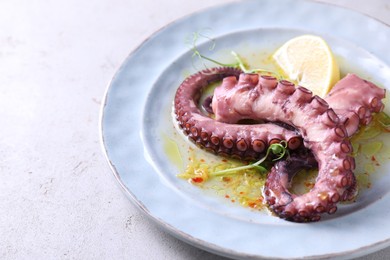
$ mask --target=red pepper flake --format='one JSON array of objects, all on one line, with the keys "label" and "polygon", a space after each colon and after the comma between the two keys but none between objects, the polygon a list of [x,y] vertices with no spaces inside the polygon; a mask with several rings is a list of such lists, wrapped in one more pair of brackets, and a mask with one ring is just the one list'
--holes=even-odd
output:
[{"label": "red pepper flake", "polygon": [[314,183],[310,182],[305,182],[304,185],[308,188],[313,188],[314,187]]},{"label": "red pepper flake", "polygon": [[233,199],[230,201],[233,203],[235,203],[235,200]]},{"label": "red pepper flake", "polygon": [[252,208],[256,208],[257,207],[257,203],[252,201],[253,202],[248,202],[248,206]]},{"label": "red pepper flake", "polygon": [[221,179],[225,182],[230,182],[231,181],[231,177],[227,177],[225,176]]},{"label": "red pepper flake", "polygon": [[204,159],[200,159],[200,162],[204,163],[206,161]]},{"label": "red pepper flake", "polygon": [[226,194],[225,197],[226,198],[228,198],[226,199],[230,198],[230,196]]},{"label": "red pepper flake", "polygon": [[193,177],[195,178],[191,178],[191,181],[195,183],[199,183],[203,182],[203,178],[201,177]]},{"label": "red pepper flake", "polygon": [[229,161],[226,159],[222,159],[222,162],[226,162],[225,163]]},{"label": "red pepper flake", "polygon": [[242,191],[238,193],[241,195],[243,195],[245,193]]},{"label": "red pepper flake", "polygon": [[380,164],[375,157],[376,156],[372,156],[371,158],[371,162],[372,160],[374,162],[376,166],[380,166]]}]

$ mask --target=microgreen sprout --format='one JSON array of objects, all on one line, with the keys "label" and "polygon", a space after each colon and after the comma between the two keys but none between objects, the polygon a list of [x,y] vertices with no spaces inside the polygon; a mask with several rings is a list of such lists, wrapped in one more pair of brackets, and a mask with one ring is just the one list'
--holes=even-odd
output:
[{"label": "microgreen sprout", "polygon": [[272,71],[263,69],[251,69],[247,68],[247,66],[242,59],[236,52],[232,51],[231,52],[232,56],[233,55],[237,62],[235,67],[240,68],[243,72],[248,73],[259,73],[263,72],[264,73],[277,75],[280,79],[280,75],[279,75]]},{"label": "microgreen sprout", "polygon": [[244,73],[264,73],[268,74],[275,75],[276,77],[281,79],[281,75],[278,74],[273,71],[268,70],[264,69],[249,69],[248,66],[241,57],[241,56],[236,53],[235,51],[231,51],[232,56],[235,58],[236,62],[234,63],[223,63],[211,58],[206,56],[202,54],[201,53],[197,47],[197,42],[201,36],[202,37],[205,38],[211,41],[211,46],[207,49],[212,52],[215,48],[216,44],[215,40],[203,33],[199,31],[192,34],[192,38],[190,42],[191,49],[193,52],[192,58],[198,57],[201,60],[204,67],[207,68],[207,66],[204,61],[205,60],[216,64],[220,66],[237,68],[241,69]]},{"label": "microgreen sprout", "polygon": [[276,161],[281,159],[287,154],[288,154],[287,146],[287,142],[286,141],[282,141],[279,143],[275,143],[270,145],[267,150],[265,156],[256,162],[251,164],[232,168],[218,171],[215,172],[210,174],[210,177],[215,177],[222,176],[228,174],[229,174],[243,170],[252,169],[256,169],[263,173],[267,172],[267,169],[263,166],[261,165],[267,158],[271,153],[276,156],[272,161]]},{"label": "microgreen sprout", "polygon": [[192,58],[197,57],[202,61],[203,65],[206,69],[207,68],[206,64],[203,61],[206,60],[221,66],[228,67],[237,67],[238,65],[237,63],[229,64],[220,62],[216,60],[210,58],[200,53],[200,52],[197,47],[197,42],[201,36],[202,37],[205,38],[211,41],[211,45],[208,49],[209,51],[213,51],[216,45],[215,40],[203,33],[199,31],[194,33],[193,32],[191,42],[190,40],[191,49],[193,52]]}]

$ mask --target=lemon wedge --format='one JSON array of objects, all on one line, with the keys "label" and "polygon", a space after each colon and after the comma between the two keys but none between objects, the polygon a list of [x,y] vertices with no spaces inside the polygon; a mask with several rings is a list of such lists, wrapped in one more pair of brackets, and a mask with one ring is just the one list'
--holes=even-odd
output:
[{"label": "lemon wedge", "polygon": [[332,52],[325,40],[320,37],[313,35],[302,35],[288,41],[284,44],[273,54],[273,58],[276,62],[276,63],[289,79],[299,85],[305,87],[310,90],[316,95],[323,97],[327,94],[336,82],[340,80],[340,73],[338,65]]}]

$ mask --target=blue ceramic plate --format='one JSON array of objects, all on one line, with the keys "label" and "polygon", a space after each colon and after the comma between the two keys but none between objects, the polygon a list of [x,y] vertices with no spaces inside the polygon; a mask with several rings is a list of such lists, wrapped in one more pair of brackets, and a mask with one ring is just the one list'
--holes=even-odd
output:
[{"label": "blue ceramic plate", "polygon": [[[244,57],[253,57],[255,53],[270,52],[292,37],[308,33],[322,36],[327,41],[338,58],[343,73],[352,71],[384,86],[390,86],[390,53],[387,48],[390,37],[390,27],[364,15],[345,9],[313,2],[292,0],[269,1],[254,0],[234,3],[206,10],[176,21],[154,34],[127,58],[108,87],[102,109],[101,130],[104,151],[116,177],[128,196],[157,223],[176,237],[196,246],[221,255],[238,258],[317,259],[330,257],[342,259],[357,257],[387,247],[390,243],[390,195],[387,189],[390,185],[389,164],[384,162],[370,178],[371,188],[363,191],[355,203],[341,206],[336,214],[325,217],[320,223],[298,224],[284,221],[268,214],[237,206],[192,185],[176,177],[180,170],[166,153],[165,138],[174,132],[171,114],[172,101],[177,88],[185,76],[202,66],[191,59],[192,53],[184,41],[193,33],[207,28],[215,40],[216,46],[211,56],[229,61],[228,50],[234,50]],[[198,48],[203,52],[207,52],[211,41],[201,37]]]}]

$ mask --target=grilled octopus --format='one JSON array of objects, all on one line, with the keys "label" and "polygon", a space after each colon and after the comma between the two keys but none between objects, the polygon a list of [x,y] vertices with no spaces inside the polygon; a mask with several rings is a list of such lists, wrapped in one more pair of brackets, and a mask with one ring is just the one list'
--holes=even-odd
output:
[{"label": "grilled octopus", "polygon": [[[328,95],[323,99],[314,95],[307,89],[285,80],[278,81],[275,77],[256,74],[246,73],[234,68],[223,67],[205,70],[188,77],[178,88],[174,102],[174,109],[178,123],[190,140],[202,148],[220,155],[252,160],[263,156],[269,145],[284,140],[293,154],[290,158],[277,162],[268,175],[264,190],[265,199],[271,210],[280,217],[292,221],[298,222],[319,221],[323,212],[333,214],[337,209],[336,203],[353,198],[356,192],[356,181],[353,171],[355,167],[354,157],[351,157],[352,148],[349,137],[355,133],[361,124],[368,124],[372,118],[372,114],[381,111],[384,107],[382,100],[385,95],[385,90],[353,74],[349,74],[337,83]],[[318,175],[314,187],[307,193],[300,195],[293,194],[288,190],[293,176],[301,169],[318,167]],[[204,88],[214,81],[222,81],[221,85],[216,88],[206,110],[211,112],[207,115],[199,109],[199,99]],[[256,123],[244,124],[248,119]]]}]

